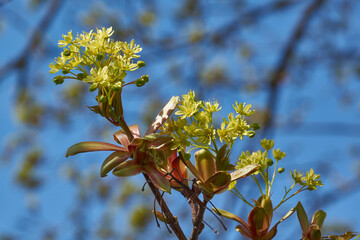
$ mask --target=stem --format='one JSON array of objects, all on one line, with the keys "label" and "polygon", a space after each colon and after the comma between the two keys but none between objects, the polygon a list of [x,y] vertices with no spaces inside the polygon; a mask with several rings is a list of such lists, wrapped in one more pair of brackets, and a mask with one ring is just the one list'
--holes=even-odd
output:
[{"label": "stem", "polygon": [[254,207],[254,205],[253,205],[244,198],[246,197],[243,197],[241,193],[238,191],[236,187],[234,188],[236,192],[236,193],[231,190],[230,190],[233,194],[237,196],[244,202],[252,207]]},{"label": "stem", "polygon": [[303,189],[306,187],[304,186],[303,186],[298,190],[294,193],[288,197],[286,198],[287,195],[295,185],[295,182],[285,194],[281,201],[280,202],[273,210],[274,211],[284,203],[291,198],[301,192],[305,190],[307,189]]},{"label": "stem", "polygon": [[276,172],[278,161],[277,159],[274,167],[274,170],[271,182],[269,188],[269,193],[270,195],[271,188],[274,181],[276,174]]},{"label": "stem", "polygon": [[171,228],[172,229],[179,240],[187,240],[187,239],[178,223],[175,219],[168,207],[166,203],[162,197],[159,191],[156,187],[151,181],[147,174],[143,173],[144,176],[151,190],[155,197],[155,198],[160,206],[163,213],[168,221],[168,223]]},{"label": "stem", "polygon": [[262,196],[264,196],[263,192],[262,191],[261,187],[256,177],[255,175],[254,177],[253,173],[251,176],[257,185],[259,189]]}]

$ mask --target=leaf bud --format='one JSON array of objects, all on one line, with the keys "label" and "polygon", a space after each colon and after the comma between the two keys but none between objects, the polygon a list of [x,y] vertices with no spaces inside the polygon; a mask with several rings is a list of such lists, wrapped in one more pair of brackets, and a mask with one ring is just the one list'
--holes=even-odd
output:
[{"label": "leaf bud", "polygon": [[60,75],[57,76],[53,78],[53,82],[57,85],[62,84],[64,81],[64,77]]},{"label": "leaf bud", "polygon": [[143,61],[137,61],[137,64],[139,68],[147,66],[146,65],[144,61]]}]

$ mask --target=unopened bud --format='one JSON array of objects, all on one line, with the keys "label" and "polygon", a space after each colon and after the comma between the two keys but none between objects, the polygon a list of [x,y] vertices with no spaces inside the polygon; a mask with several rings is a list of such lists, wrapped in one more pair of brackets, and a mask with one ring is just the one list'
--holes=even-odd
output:
[{"label": "unopened bud", "polygon": [[94,83],[89,87],[89,91],[91,92],[95,91],[98,87],[98,83]]},{"label": "unopened bud", "polygon": [[279,172],[280,174],[284,172],[286,170],[283,168],[278,168],[277,172],[278,170],[278,174]]},{"label": "unopened bud", "polygon": [[96,60],[99,61],[100,61],[104,58],[102,54],[97,54],[96,56]]},{"label": "unopened bud", "polygon": [[69,57],[71,55],[71,51],[69,49],[65,49],[63,53],[64,56]]},{"label": "unopened bud", "polygon": [[258,123],[253,123],[251,126],[253,130],[257,130],[260,129],[260,124]]},{"label": "unopened bud", "polygon": [[135,83],[137,87],[141,87],[145,85],[146,82],[141,78],[139,79],[137,79]]},{"label": "unopened bud", "polygon": [[148,75],[144,75],[140,78],[144,80],[142,81],[145,81],[145,83],[149,82],[149,78]]},{"label": "unopened bud", "polygon": [[64,81],[64,77],[60,75],[58,76],[57,76],[53,78],[53,82],[57,85],[62,84]]},{"label": "unopened bud", "polygon": [[62,72],[64,75],[68,74],[70,71],[66,69],[63,69]]},{"label": "unopened bud", "polygon": [[145,65],[147,64],[143,61],[137,61],[137,64],[139,68],[147,66]]},{"label": "unopened bud", "polygon": [[77,79],[81,80],[86,78],[88,75],[84,73],[78,73],[77,75]]},{"label": "unopened bud", "polygon": [[256,137],[255,136],[255,131],[251,130],[247,132],[247,136],[250,138]]},{"label": "unopened bud", "polygon": [[273,164],[273,160],[269,159],[268,158],[267,165],[268,166],[272,166]]}]

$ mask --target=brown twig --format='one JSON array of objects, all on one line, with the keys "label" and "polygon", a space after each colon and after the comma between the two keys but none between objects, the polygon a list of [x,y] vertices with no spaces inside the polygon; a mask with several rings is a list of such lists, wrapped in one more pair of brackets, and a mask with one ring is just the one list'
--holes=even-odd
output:
[{"label": "brown twig", "polygon": [[178,239],[181,240],[187,240],[187,239],[182,230],[179,224],[175,219],[168,207],[166,203],[162,197],[159,191],[156,187],[151,181],[147,174],[143,173],[144,176],[149,186],[157,201],[161,208],[162,212],[165,216],[168,221],[168,224],[174,232]]}]

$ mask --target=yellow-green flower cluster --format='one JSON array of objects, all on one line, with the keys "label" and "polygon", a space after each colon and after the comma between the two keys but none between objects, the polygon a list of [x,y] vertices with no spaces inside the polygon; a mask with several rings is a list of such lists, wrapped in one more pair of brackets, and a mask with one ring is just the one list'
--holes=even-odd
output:
[{"label": "yellow-green flower cluster", "polygon": [[[260,143],[261,145],[265,150],[266,151],[257,150],[259,151],[250,153],[249,151],[243,152],[242,153],[239,157],[236,168],[239,169],[251,164],[258,164],[261,166],[259,170],[259,171],[263,171],[264,170],[268,167],[273,165],[273,160],[268,156],[269,150],[271,150],[274,146],[274,141],[269,139],[263,138]],[[272,153],[274,158],[277,162],[286,156],[286,153],[283,152],[279,149],[273,149]]]},{"label": "yellow-green flower cluster", "polygon": [[320,181],[320,176],[319,174],[315,174],[314,170],[311,167],[310,171],[306,172],[306,176],[304,176],[304,173],[296,171],[297,170],[291,171],[291,175],[295,183],[304,186],[306,186],[308,190],[312,191],[313,190],[317,190],[317,186],[323,186],[321,179]]},{"label": "yellow-green flower cluster", "polygon": [[266,151],[264,152],[263,152],[260,150],[256,151],[258,152],[254,152],[250,153],[249,151],[243,152],[242,153],[239,157],[239,161],[236,162],[236,169],[240,169],[249,165],[254,164],[258,164],[261,166],[259,170],[260,171],[262,171],[268,167],[269,162],[268,155]]},{"label": "yellow-green flower cluster", "polygon": [[53,79],[56,84],[61,84],[66,79],[77,79],[91,84],[89,90],[94,91],[101,88],[106,93],[113,91],[119,91],[125,83],[124,79],[129,71],[133,71],[146,65],[143,61],[134,62],[134,59],[141,57],[137,54],[143,49],[132,40],[130,43],[119,41],[115,41],[110,38],[114,32],[111,28],[103,28],[94,31],[80,33],[74,38],[71,30],[67,35],[63,35],[63,40],[58,41],[58,46],[64,50],[57,59],[56,57],[54,62],[49,65],[50,69],[50,73],[56,73],[61,71],[63,75],[59,75]]},{"label": "yellow-green flower cluster", "polygon": [[191,145],[195,148],[207,148],[218,139],[222,142],[225,141],[228,145],[232,145],[236,138],[242,139],[243,136],[253,136],[254,132],[242,117],[251,115],[254,111],[250,110],[251,105],[237,104],[233,106],[237,114],[231,113],[228,115],[228,119],[224,119],[220,129],[215,129],[213,121],[213,113],[220,111],[221,107],[217,101],[198,101],[196,100],[194,91],[190,91],[189,93],[182,96],[182,100],[177,107],[178,111],[174,113],[179,116],[176,121],[172,119],[167,121],[162,129],[164,135],[165,134],[171,135],[173,139],[173,148],[183,148]]},{"label": "yellow-green flower cluster", "polygon": [[241,139],[245,136],[251,137],[255,136],[255,131],[251,130],[251,126],[245,121],[244,116],[249,116],[253,114],[255,110],[250,110],[252,104],[246,105],[243,103],[238,104],[235,100],[235,104],[233,107],[237,114],[232,113],[228,114],[228,119],[223,119],[223,122],[221,124],[220,129],[217,129],[217,133],[221,142],[225,141],[226,144],[231,145],[237,138]]}]

